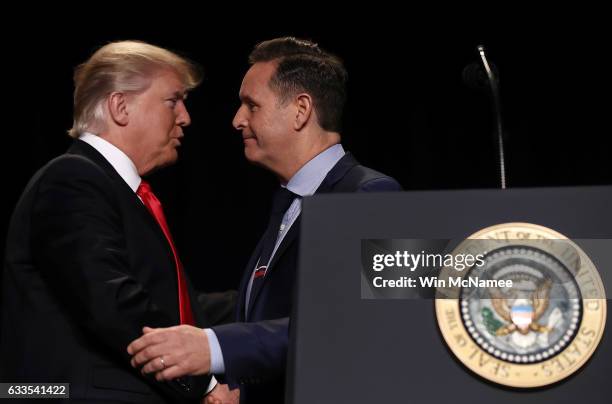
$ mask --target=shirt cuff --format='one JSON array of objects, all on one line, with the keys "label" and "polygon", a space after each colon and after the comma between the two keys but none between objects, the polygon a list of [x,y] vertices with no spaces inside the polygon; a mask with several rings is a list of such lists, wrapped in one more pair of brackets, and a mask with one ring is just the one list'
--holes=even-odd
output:
[{"label": "shirt cuff", "polygon": [[215,388],[218,383],[215,377],[213,376],[212,375],[207,389],[205,394],[208,394]]},{"label": "shirt cuff", "polygon": [[213,330],[209,328],[203,329],[207,336],[208,340],[210,353],[211,366],[210,373],[215,374],[225,374],[225,369],[222,351],[217,337]]}]

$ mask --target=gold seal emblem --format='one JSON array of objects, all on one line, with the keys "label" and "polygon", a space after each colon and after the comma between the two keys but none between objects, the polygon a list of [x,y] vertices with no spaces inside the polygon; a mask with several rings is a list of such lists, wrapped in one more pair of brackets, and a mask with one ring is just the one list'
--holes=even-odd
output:
[{"label": "gold seal emblem", "polygon": [[[512,387],[526,388],[546,386],[566,378],[582,367],[593,354],[602,338],[606,317],[606,300],[601,278],[591,260],[577,244],[552,229],[530,223],[507,223],[486,228],[476,232],[454,249],[453,254],[483,254],[482,265],[459,273],[454,268],[442,268],[439,278],[445,280],[459,277],[467,281],[454,288],[438,288],[435,305],[438,324],[444,339],[455,356],[473,372],[493,382]],[[505,287],[489,287],[487,281],[504,281]],[[466,282],[471,278],[477,278],[480,282]]]}]

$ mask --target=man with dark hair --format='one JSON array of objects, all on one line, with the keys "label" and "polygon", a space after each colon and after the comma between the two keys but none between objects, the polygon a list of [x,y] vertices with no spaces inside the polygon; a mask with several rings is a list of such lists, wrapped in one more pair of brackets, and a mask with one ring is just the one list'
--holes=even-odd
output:
[{"label": "man with dark hair", "polygon": [[[143,372],[156,372],[159,378],[169,379],[186,374],[213,373],[226,381],[231,389],[239,386],[242,399],[249,402],[282,402],[284,398],[284,380],[288,339],[288,327],[298,255],[298,238],[302,197],[317,193],[344,192],[397,191],[402,188],[394,179],[360,165],[340,144],[340,131],[343,107],[345,102],[347,74],[341,61],[311,42],[292,38],[278,38],[258,44],[250,56],[251,66],[244,78],[239,93],[241,104],[233,120],[234,127],[242,132],[245,156],[251,162],[262,166],[274,173],[281,182],[274,199],[269,226],[250,259],[240,286],[236,322],[198,332],[187,326],[151,330],[130,345],[129,352],[134,355],[133,366],[143,366]],[[164,354],[167,366],[164,370],[155,358]]]},{"label": "man with dark hair", "polygon": [[276,92],[280,102],[284,104],[300,90],[309,93],[317,107],[317,117],[320,128],[332,132],[340,132],[343,108],[346,100],[346,84],[348,76],[341,60],[333,55],[325,53],[314,43],[293,38],[281,38],[260,43],[252,52],[249,58],[250,65],[278,60],[276,71],[269,83],[270,87]]}]

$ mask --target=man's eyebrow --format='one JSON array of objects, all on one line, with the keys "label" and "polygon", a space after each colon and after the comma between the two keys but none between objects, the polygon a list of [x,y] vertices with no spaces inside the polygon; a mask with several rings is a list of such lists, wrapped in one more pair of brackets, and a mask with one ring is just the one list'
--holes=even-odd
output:
[{"label": "man's eyebrow", "polygon": [[255,104],[257,104],[257,103],[254,99],[247,95],[239,95],[240,100],[243,102]]},{"label": "man's eyebrow", "polygon": [[181,99],[186,99],[188,95],[188,91],[183,91],[177,90],[171,95],[174,97]]}]

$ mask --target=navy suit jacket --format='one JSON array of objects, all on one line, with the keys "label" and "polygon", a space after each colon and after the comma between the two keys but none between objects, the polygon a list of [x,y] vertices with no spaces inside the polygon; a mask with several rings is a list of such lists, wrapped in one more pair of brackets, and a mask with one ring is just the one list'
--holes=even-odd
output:
[{"label": "navy suit jacket", "polygon": [[[237,323],[213,327],[223,353],[225,368],[224,381],[232,387],[241,386],[241,402],[262,402],[271,403],[284,401],[284,384],[289,328],[289,318],[291,311],[298,254],[299,216],[282,241],[271,261],[262,285],[257,294],[251,298],[246,319],[245,315],[245,296],[249,280],[262,248],[262,240],[256,247],[246,268],[239,290],[236,319]],[[330,171],[317,190],[317,194],[335,192],[372,192],[401,191],[401,186],[394,179],[361,165],[347,152]]]}]

